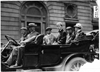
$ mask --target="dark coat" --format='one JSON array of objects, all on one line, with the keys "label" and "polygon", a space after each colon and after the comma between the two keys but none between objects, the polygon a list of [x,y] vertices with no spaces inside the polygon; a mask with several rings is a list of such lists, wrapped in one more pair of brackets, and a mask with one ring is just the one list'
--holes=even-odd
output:
[{"label": "dark coat", "polygon": [[70,44],[73,39],[74,41],[75,35],[75,33],[73,32],[68,36],[70,36],[67,40],[67,34],[66,37],[66,44]]},{"label": "dark coat", "polygon": [[66,32],[62,32],[61,34],[60,32],[57,38],[57,43],[60,44],[65,44],[66,40]]},{"label": "dark coat", "polygon": [[86,38],[86,37],[85,33],[80,30],[78,33],[76,33],[74,40],[75,41],[79,41],[87,39]]}]

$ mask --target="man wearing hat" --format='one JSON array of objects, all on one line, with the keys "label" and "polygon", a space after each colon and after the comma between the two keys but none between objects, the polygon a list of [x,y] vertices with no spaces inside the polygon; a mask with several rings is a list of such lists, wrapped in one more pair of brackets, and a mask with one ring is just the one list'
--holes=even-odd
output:
[{"label": "man wearing hat", "polygon": [[[12,52],[9,57],[5,63],[5,64],[10,66],[15,59],[15,57],[13,56],[15,56],[19,53],[17,52],[21,50],[21,47],[19,50],[19,46],[12,46],[13,48]],[[26,38],[27,28],[25,27],[21,27],[21,32],[22,36],[19,41],[19,44],[22,40],[23,42]]]},{"label": "man wearing hat", "polygon": [[62,22],[57,22],[56,26],[58,27],[58,33],[59,33],[56,40],[58,44],[65,44],[66,40],[66,32],[64,32]]},{"label": "man wearing hat", "polygon": [[66,39],[66,44],[70,44],[71,42],[71,40],[73,40],[75,36],[74,35],[74,31],[73,33],[72,26],[71,28],[70,26],[66,28],[66,34],[67,32]]},{"label": "man wearing hat", "polygon": [[52,28],[51,27],[47,27],[46,30],[46,34],[43,39],[43,44],[46,45],[52,45],[53,44],[55,40],[55,36],[52,34],[51,33]]},{"label": "man wearing hat", "polygon": [[77,23],[74,27],[75,27],[75,37],[73,41],[71,42],[76,42],[79,41],[87,39],[86,38],[86,36],[82,30],[82,26],[81,23]]},{"label": "man wearing hat", "polygon": [[38,34],[38,32],[36,32],[35,27],[38,26],[34,23],[29,23],[28,27],[29,33],[27,36],[27,39],[29,39],[34,36],[37,36]]}]

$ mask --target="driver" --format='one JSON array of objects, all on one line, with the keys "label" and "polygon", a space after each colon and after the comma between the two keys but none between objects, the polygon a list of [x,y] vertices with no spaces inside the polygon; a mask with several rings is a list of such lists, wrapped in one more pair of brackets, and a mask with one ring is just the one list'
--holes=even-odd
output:
[{"label": "driver", "polygon": [[[12,52],[9,57],[5,63],[6,65],[10,66],[10,68],[12,68],[20,65],[21,60],[24,47],[25,47],[26,43],[28,43],[34,40],[35,40],[35,39],[38,34],[39,33],[35,31],[36,24],[34,23],[30,23],[28,27],[29,29],[29,33],[26,38],[26,40],[20,42],[20,46],[18,46],[14,48],[13,48]],[[11,65],[16,59],[15,65],[13,65],[11,66]]]},{"label": "driver", "polygon": [[25,40],[27,35],[27,28],[26,27],[22,27],[21,30],[21,35],[22,33],[20,40],[20,42]]}]

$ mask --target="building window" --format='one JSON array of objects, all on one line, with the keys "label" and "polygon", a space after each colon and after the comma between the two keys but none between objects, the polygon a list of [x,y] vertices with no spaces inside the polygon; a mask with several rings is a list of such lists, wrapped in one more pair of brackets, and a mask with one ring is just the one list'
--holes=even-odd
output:
[{"label": "building window", "polygon": [[69,18],[77,18],[77,6],[74,4],[67,3],[66,5],[65,3],[65,14],[66,16],[64,17]]},{"label": "building window", "polygon": [[36,31],[38,31],[40,33],[45,33],[45,29],[47,21],[47,13],[46,9],[42,3],[34,1],[35,2],[26,2],[22,5],[21,12],[21,26],[26,26],[27,27],[29,23],[33,23],[37,24]]},{"label": "building window", "polygon": [[71,26],[72,27],[78,22],[77,9],[77,5],[69,3],[65,3],[65,19],[66,27]]}]

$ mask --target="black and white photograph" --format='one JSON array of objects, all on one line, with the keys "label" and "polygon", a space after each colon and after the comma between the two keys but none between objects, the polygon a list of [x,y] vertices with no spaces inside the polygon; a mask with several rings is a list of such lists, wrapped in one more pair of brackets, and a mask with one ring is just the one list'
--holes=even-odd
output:
[{"label": "black and white photograph", "polygon": [[90,72],[88,71],[95,72],[100,72],[99,47],[99,5],[98,7],[99,0],[5,0],[1,0],[1,4],[0,2],[1,8],[1,18],[0,22],[1,30],[1,40],[0,52],[1,60],[1,72],[42,72],[47,71],[45,72],[52,71],[59,71],[63,72],[68,71],[79,71]]}]

